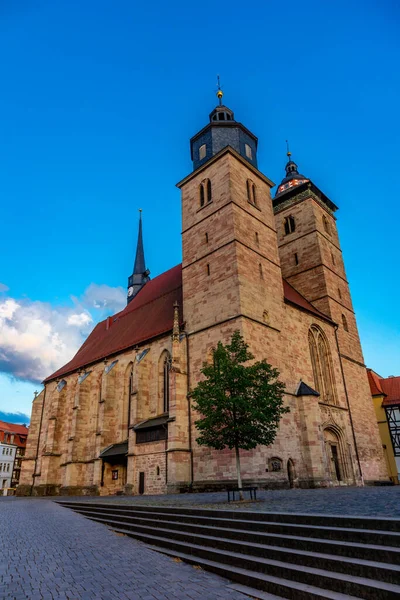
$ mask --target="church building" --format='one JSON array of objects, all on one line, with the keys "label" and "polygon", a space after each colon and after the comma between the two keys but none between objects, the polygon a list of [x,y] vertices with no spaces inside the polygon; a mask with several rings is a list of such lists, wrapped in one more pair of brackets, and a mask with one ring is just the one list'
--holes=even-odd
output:
[{"label": "church building", "polygon": [[44,381],[44,390],[33,402],[32,417],[18,494],[151,494],[224,489],[236,480],[234,451],[209,449],[196,444],[198,416],[191,405],[190,392],[201,378],[200,370],[219,340],[226,344],[238,329],[257,360],[264,359],[278,369],[286,387],[285,403],[291,410],[283,416],[274,445],[241,452],[243,483],[267,488],[306,487],[372,484],[389,480],[375,416],[336,224],[336,205],[298,168],[289,151],[285,177],[272,196],[273,182],[257,168],[258,139],[222,103],[222,92],[218,90],[219,103],[211,113],[207,125],[190,140],[193,169],[179,184],[182,206],[182,263],[151,280],[145,261],[140,218],[136,260],[128,284],[126,308],[97,325],[72,360]]}]

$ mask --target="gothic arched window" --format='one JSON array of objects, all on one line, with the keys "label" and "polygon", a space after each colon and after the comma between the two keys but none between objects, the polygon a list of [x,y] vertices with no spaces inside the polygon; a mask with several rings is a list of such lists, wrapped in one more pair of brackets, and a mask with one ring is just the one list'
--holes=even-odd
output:
[{"label": "gothic arched window", "polygon": [[159,404],[158,413],[165,413],[169,412],[170,392],[170,378],[171,356],[168,351],[165,350],[161,355],[159,361]]},{"label": "gothic arched window", "polygon": [[344,330],[347,332],[349,331],[348,326],[347,320],[345,315],[343,313],[342,316],[342,322]]},{"label": "gothic arched window", "polygon": [[204,188],[203,184],[200,184],[199,188],[200,206],[201,207],[205,206],[204,205],[204,198],[205,196],[204,192]]},{"label": "gothic arched window", "polygon": [[204,179],[206,180],[202,181],[199,187],[199,193],[200,207],[203,207],[207,198],[207,203],[208,203],[212,201],[212,188],[210,179]]},{"label": "gothic arched window", "polygon": [[212,190],[210,178],[206,180],[207,194],[207,201],[208,203],[212,201]]},{"label": "gothic arched window", "polygon": [[296,227],[294,217],[291,215],[284,219],[284,225],[285,235],[287,235],[294,232]]},{"label": "gothic arched window", "polygon": [[131,409],[134,393],[134,376],[133,365],[130,372],[129,381],[129,391],[127,407],[127,419],[128,431],[131,424]]},{"label": "gothic arched window", "polygon": [[330,235],[330,228],[328,220],[326,216],[324,214],[323,219],[323,224],[325,232],[329,235]]},{"label": "gothic arched window", "polygon": [[327,340],[322,330],[318,326],[314,325],[310,328],[308,337],[311,360],[314,378],[314,387],[320,394],[321,400],[328,403],[335,404],[336,398],[333,371],[331,356]]},{"label": "gothic arched window", "polygon": [[249,179],[248,179],[246,183],[247,187],[247,194],[248,202],[256,206],[257,206],[256,187],[254,183]]}]

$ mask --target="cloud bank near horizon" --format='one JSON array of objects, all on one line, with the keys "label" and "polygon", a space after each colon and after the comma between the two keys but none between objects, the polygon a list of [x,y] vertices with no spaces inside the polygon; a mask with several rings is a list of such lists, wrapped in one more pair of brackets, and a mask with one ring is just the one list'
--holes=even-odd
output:
[{"label": "cloud bank near horizon", "polygon": [[[120,287],[114,288],[104,284],[100,285],[91,283],[80,298],[72,297],[72,306],[55,306],[48,303],[26,299],[16,299],[5,293],[0,298],[0,372],[21,380],[38,383],[71,359],[75,354],[97,322],[122,309],[126,301],[124,288]],[[8,287],[4,285],[3,293],[7,291]]]}]

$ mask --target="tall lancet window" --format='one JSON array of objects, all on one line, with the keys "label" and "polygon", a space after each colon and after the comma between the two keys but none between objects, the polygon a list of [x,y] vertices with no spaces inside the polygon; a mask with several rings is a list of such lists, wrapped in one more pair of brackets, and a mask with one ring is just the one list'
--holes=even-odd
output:
[{"label": "tall lancet window", "polygon": [[332,361],[328,343],[323,331],[316,325],[312,325],[309,331],[308,337],[315,389],[320,393],[320,397],[323,402],[333,404],[337,404],[335,389]]},{"label": "tall lancet window", "polygon": [[131,409],[133,400],[134,392],[134,378],[133,365],[130,372],[129,380],[128,393],[128,394],[127,419],[128,432],[131,424]]},{"label": "tall lancet window", "polygon": [[206,202],[209,203],[212,201],[212,190],[211,183],[210,179],[205,179],[199,186],[199,195],[200,207],[204,206]]},{"label": "tall lancet window", "polygon": [[170,353],[165,349],[161,354],[159,359],[158,368],[158,409],[157,407],[158,414],[169,412],[170,398],[170,377],[171,361],[171,357]]},{"label": "tall lancet window", "polygon": [[170,398],[169,387],[170,379],[169,375],[170,371],[170,359],[169,355],[164,358],[163,373],[163,412],[165,413],[169,411],[169,404]]}]

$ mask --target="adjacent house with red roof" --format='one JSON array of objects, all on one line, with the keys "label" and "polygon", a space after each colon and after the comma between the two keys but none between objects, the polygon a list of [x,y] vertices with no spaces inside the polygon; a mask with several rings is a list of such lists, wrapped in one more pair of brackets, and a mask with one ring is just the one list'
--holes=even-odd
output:
[{"label": "adjacent house with red roof", "polygon": [[381,439],[388,470],[390,478],[395,484],[399,484],[400,462],[400,376],[391,376],[387,378],[383,378],[371,369],[368,369],[368,377]]},{"label": "adjacent house with red roof", "polygon": [[[0,421],[0,443],[4,448],[6,444],[15,447],[13,451],[13,463],[10,467],[10,483],[9,487],[15,488],[19,484],[21,468],[21,460],[25,453],[26,446],[29,429],[27,426]],[[1,460],[3,450],[1,448],[0,457],[0,462]],[[0,468],[0,476],[3,469]]]},{"label": "adjacent house with red roof", "polygon": [[226,343],[238,329],[257,359],[265,359],[277,368],[286,387],[285,402],[291,411],[282,419],[274,444],[242,453],[242,475],[245,483],[265,487],[359,485],[389,480],[370,395],[369,386],[336,225],[336,205],[307,177],[300,174],[288,151],[286,174],[274,197],[270,190],[275,184],[258,169],[256,136],[234,118],[234,113],[221,103],[210,114],[208,124],[190,140],[193,171],[179,183],[182,205],[182,263],[152,279],[145,263],[141,217],[133,272],[128,279],[126,308],[98,324],[73,358],[45,379],[45,390],[34,400],[28,442],[19,489],[19,494],[151,494],[191,490],[222,489],[235,480],[235,460],[231,450],[215,451],[196,444],[196,416],[189,394],[201,377],[200,370],[219,340]]}]

